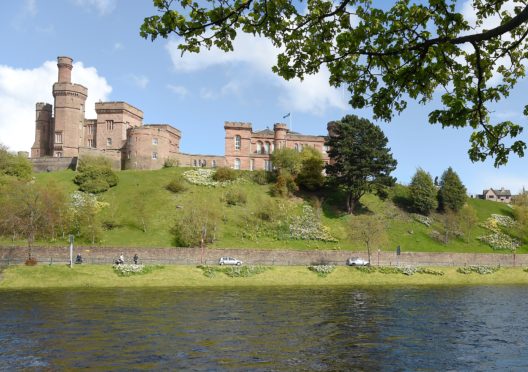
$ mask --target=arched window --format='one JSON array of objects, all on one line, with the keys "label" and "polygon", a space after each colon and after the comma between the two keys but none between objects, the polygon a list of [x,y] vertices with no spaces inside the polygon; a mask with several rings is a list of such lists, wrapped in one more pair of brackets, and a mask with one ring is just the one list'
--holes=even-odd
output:
[{"label": "arched window", "polygon": [[212,160],[212,167],[215,168],[216,168],[216,160]]},{"label": "arched window", "polygon": [[296,151],[299,151],[299,146],[296,142],[294,146],[294,147]]},{"label": "arched window", "polygon": [[268,154],[270,153],[271,147],[270,143],[268,142],[266,142],[265,145],[265,153]]},{"label": "arched window", "polygon": [[207,162],[204,158],[201,163],[202,168],[203,167],[206,167],[207,163]]},{"label": "arched window", "polygon": [[257,154],[261,154],[262,153],[262,149],[263,145],[261,141],[257,141],[256,146],[256,152]]},{"label": "arched window", "polygon": [[193,166],[196,167],[197,165],[197,161],[195,158],[193,161]]},{"label": "arched window", "polygon": [[239,158],[235,158],[234,163],[234,169],[235,169],[239,170],[240,168],[240,160]]},{"label": "arched window", "polygon": [[240,150],[241,148],[241,137],[238,135],[236,135],[235,138],[235,150]]}]

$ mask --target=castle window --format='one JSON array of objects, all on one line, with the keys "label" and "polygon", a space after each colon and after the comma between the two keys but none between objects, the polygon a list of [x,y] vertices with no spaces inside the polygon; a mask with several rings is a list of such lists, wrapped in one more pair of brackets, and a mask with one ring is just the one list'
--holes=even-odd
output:
[{"label": "castle window", "polygon": [[236,135],[235,138],[235,150],[240,150],[241,148],[241,137],[238,135]]},{"label": "castle window", "polygon": [[299,151],[299,146],[296,142],[294,146],[294,147],[296,151]]},{"label": "castle window", "polygon": [[158,138],[152,138],[152,144],[154,145],[158,145]]},{"label": "castle window", "polygon": [[216,168],[216,160],[212,160],[212,164],[211,162],[213,168]]},{"label": "castle window", "polygon": [[158,156],[157,152],[152,152],[152,158],[153,160],[157,160]]},{"label": "castle window", "polygon": [[273,170],[272,166],[272,162],[269,160],[265,160],[265,170],[267,171],[271,171]]},{"label": "castle window", "polygon": [[88,147],[91,148],[95,148],[95,140],[93,139],[88,139]]},{"label": "castle window", "polygon": [[240,159],[236,158],[234,161],[234,169],[235,169],[239,170],[241,165],[240,163]]},{"label": "castle window", "polygon": [[193,166],[196,167],[197,165],[197,161],[195,158],[193,161]]},{"label": "castle window", "polygon": [[112,146],[112,138],[107,138],[107,146]]},{"label": "castle window", "polygon": [[256,144],[256,152],[257,154],[261,154],[262,152],[262,144],[263,146],[262,142],[258,141]]},{"label": "castle window", "polygon": [[254,159],[250,159],[250,169],[252,172],[255,168],[255,163]]},{"label": "castle window", "polygon": [[269,142],[266,142],[265,145],[265,153],[268,154],[270,153],[271,146]]},{"label": "castle window", "polygon": [[95,132],[95,125],[91,124],[90,124],[86,127],[88,127],[88,134],[94,134]]},{"label": "castle window", "polygon": [[106,120],[106,124],[107,128],[108,131],[112,131],[114,128],[114,121],[112,120]]},{"label": "castle window", "polygon": [[55,132],[55,143],[59,144],[62,143],[63,143],[62,132]]},{"label": "castle window", "polygon": [[202,168],[203,167],[206,167],[207,163],[207,162],[204,158],[201,163]]}]

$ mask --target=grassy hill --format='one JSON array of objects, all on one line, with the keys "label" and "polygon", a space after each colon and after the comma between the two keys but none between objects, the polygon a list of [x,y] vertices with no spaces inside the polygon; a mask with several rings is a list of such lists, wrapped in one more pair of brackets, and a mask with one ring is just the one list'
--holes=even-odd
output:
[{"label": "grassy hill", "polygon": [[[342,196],[337,193],[322,195],[300,195],[291,199],[276,198],[269,195],[269,185],[260,185],[247,180],[228,187],[208,187],[189,184],[185,192],[174,194],[164,187],[174,178],[188,169],[180,168],[168,168],[155,171],[122,171],[118,173],[120,181],[118,185],[101,195],[101,199],[109,204],[102,212],[102,220],[108,228],[102,232],[100,246],[127,246],[162,247],[175,246],[174,236],[171,232],[177,214],[194,205],[204,205],[220,215],[218,227],[215,232],[216,240],[211,246],[219,248],[300,249],[331,249],[366,250],[361,243],[349,240],[348,233],[348,220],[355,217],[344,214],[340,209]],[[478,241],[477,237],[489,234],[482,226],[474,226],[468,243],[461,237],[451,239],[447,245],[431,238],[431,231],[440,228],[440,215],[432,215],[433,225],[429,227],[417,221],[413,214],[406,212],[401,201],[406,189],[399,185],[390,199],[383,201],[373,195],[368,195],[361,199],[365,213],[382,215],[387,225],[389,242],[380,248],[384,250],[394,250],[399,244],[403,251],[494,252],[488,245]],[[325,226],[327,231],[338,242],[327,242],[316,240],[288,240],[288,221],[302,214],[303,205],[311,205],[316,218]],[[475,208],[480,222],[484,222],[492,214],[511,216],[511,208],[504,204],[482,200],[471,199],[467,202]],[[78,189],[72,181],[75,173],[71,171],[36,174],[36,182],[44,184],[54,181],[70,193]],[[247,204],[230,206],[224,201],[226,195],[233,187],[247,195]],[[44,244],[64,246],[64,242],[40,242]],[[528,252],[527,244],[518,249],[519,254]],[[143,221],[147,231],[143,232]]]}]

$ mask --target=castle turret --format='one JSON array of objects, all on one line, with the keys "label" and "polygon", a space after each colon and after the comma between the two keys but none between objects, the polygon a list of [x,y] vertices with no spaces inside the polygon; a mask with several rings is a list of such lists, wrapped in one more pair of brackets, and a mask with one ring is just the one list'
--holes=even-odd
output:
[{"label": "castle turret", "polygon": [[286,146],[286,141],[288,130],[287,125],[283,123],[278,123],[274,124],[274,147],[277,149],[285,148]]},{"label": "castle turret", "polygon": [[43,156],[50,155],[50,136],[52,125],[52,106],[49,104],[40,102],[36,104],[35,137],[35,141],[31,149],[31,158],[37,158]]},{"label": "castle turret", "polygon": [[55,99],[55,106],[54,125],[52,139],[53,156],[58,157],[76,157],[79,153],[79,147],[83,145],[84,141],[83,134],[84,136],[83,126],[84,122],[85,102],[87,98],[87,88],[81,85],[71,83],[72,59],[68,57],[58,57],[58,61],[57,65],[59,70],[58,77],[58,82],[53,85],[53,95]]}]

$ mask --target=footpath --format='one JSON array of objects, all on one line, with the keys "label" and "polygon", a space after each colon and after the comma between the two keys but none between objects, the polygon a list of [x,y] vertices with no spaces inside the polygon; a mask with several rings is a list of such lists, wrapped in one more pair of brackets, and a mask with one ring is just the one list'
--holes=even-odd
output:
[{"label": "footpath", "polygon": [[[348,257],[359,257],[367,259],[367,252],[355,252],[343,250],[266,250],[250,249],[174,248],[91,247],[82,246],[74,247],[73,258],[80,253],[85,263],[92,264],[112,264],[122,253],[127,263],[132,263],[132,258],[136,253],[139,257],[139,262],[146,264],[182,264],[187,265],[210,264],[217,264],[220,257],[234,257],[249,265],[298,265],[325,264],[344,265]],[[528,254],[500,253],[458,253],[408,252],[402,251],[399,256],[395,252],[377,251],[372,252],[371,265],[394,266],[402,265],[423,266],[458,266],[475,265],[528,266]],[[70,256],[69,246],[60,248],[54,247],[32,247],[31,254],[41,264],[56,264],[69,262]],[[28,247],[0,247],[0,267],[7,265],[24,263],[28,256]]]}]

